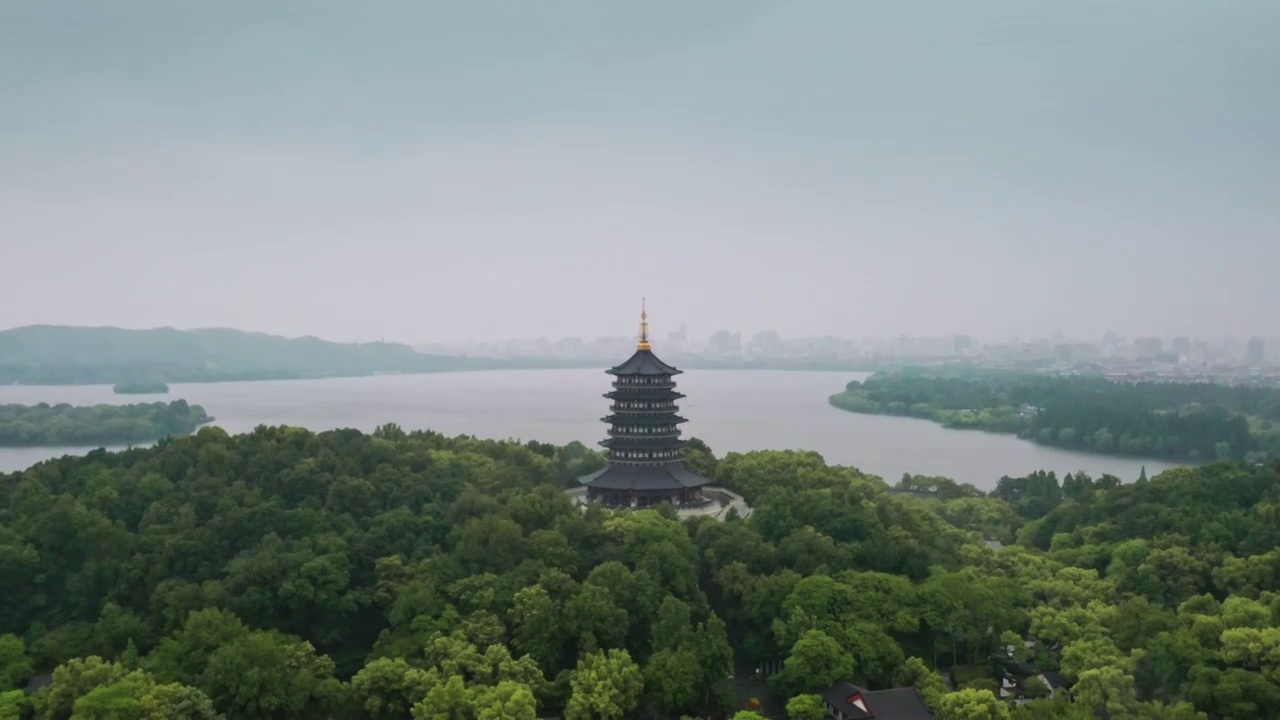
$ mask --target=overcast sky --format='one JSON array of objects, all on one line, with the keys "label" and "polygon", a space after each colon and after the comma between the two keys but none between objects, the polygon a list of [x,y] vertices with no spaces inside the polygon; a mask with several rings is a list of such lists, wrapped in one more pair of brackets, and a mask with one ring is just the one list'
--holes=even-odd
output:
[{"label": "overcast sky", "polygon": [[699,334],[722,328],[860,337],[965,332],[985,337],[1124,334],[1276,334],[1280,294],[1280,2],[751,2],[261,2],[19,2],[0,5],[0,328],[34,323],[235,328],[343,339],[427,341],[631,333],[643,294],[659,337],[682,321]]}]

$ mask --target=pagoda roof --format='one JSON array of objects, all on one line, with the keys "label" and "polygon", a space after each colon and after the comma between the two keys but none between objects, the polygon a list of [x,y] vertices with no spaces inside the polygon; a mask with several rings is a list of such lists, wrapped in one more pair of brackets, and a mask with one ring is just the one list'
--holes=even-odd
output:
[{"label": "pagoda roof", "polygon": [[710,481],[685,468],[681,462],[659,464],[636,464],[612,463],[601,470],[579,478],[581,484],[599,489],[649,491],[677,490],[707,486]]},{"label": "pagoda roof", "polygon": [[653,411],[628,411],[611,414],[601,419],[606,424],[655,425],[682,424],[688,420],[671,412],[662,413]]},{"label": "pagoda roof", "polygon": [[638,349],[630,358],[621,364],[605,371],[609,374],[630,376],[635,375],[659,376],[680,374],[682,371],[661,361],[650,349]]},{"label": "pagoda roof", "polygon": [[665,449],[676,449],[683,448],[686,443],[678,438],[678,431],[669,434],[660,435],[611,436],[597,443],[604,447],[612,449],[638,449],[642,450]]},{"label": "pagoda roof", "polygon": [[661,400],[678,400],[687,396],[671,388],[653,388],[641,386],[615,388],[609,392],[604,394],[604,397],[612,399]]}]

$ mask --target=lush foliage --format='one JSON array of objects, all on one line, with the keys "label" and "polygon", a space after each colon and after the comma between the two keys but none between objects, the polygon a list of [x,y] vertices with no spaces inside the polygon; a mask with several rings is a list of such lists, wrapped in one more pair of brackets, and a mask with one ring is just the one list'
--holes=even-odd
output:
[{"label": "lush foliage", "polygon": [[139,381],[135,382],[118,383],[112,387],[115,394],[165,394],[169,393],[170,389],[166,383],[158,381]]},{"label": "lush foliage", "polygon": [[124,405],[73,406],[66,404],[50,405],[42,403],[34,406],[0,405],[0,446],[72,446],[117,445],[150,442],[160,438],[187,434],[212,420],[200,405],[188,405],[183,399],[171,402]]},{"label": "lush foliage", "polygon": [[425,355],[404,344],[388,343],[343,344],[325,341],[314,337],[290,338],[226,329],[177,330],[172,328],[137,330],[103,327],[31,326],[0,331],[0,383],[47,384],[113,383],[123,378],[142,378],[172,382],[195,382],[368,375],[379,372],[429,372],[502,366],[497,361]]},{"label": "lush foliage", "polygon": [[921,371],[876,373],[864,382],[850,382],[844,392],[829,398],[834,406],[854,412],[911,416],[933,420],[949,427],[1013,433],[1040,443],[1099,452],[1200,461],[1234,459],[1262,461],[1280,454],[1280,405],[1280,390],[1274,388],[1240,387],[1202,383],[1114,383],[1098,377],[1061,377],[998,372],[943,374]]},{"label": "lush foliage", "polygon": [[[754,504],[750,519],[677,521],[668,511],[615,512],[575,508],[559,490],[601,461],[583,448],[446,438],[387,426],[370,435],[268,427],[233,438],[214,427],[149,448],[51,461],[0,479],[0,647],[0,694],[31,673],[53,671],[53,685],[28,700],[20,692],[0,695],[0,718],[202,718],[526,719],[558,711],[571,720],[641,717],[734,717],[729,675],[777,667],[772,685],[795,718],[816,716],[813,693],[842,678],[875,688],[914,684],[940,718],[1262,719],[1276,716],[1280,697],[1280,467],[1219,464],[1175,471],[1131,485],[1046,474],[1005,480],[991,496],[940,478],[904,478],[904,494],[852,469],[828,466],[813,452],[761,452],[716,458],[698,443],[698,467]],[[997,697],[996,667],[1012,663],[1059,670],[1073,685],[1070,695],[1025,682],[1032,703],[1014,711]],[[994,551],[984,539],[998,539],[1012,546]]]}]

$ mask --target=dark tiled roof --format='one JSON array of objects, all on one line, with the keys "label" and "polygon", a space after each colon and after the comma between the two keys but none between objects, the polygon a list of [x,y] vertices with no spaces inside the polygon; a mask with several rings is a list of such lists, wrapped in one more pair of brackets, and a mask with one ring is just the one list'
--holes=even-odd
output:
[{"label": "dark tiled roof", "polygon": [[[934,720],[935,716],[927,707],[914,687],[898,688],[874,691],[866,690],[848,682],[842,682],[821,694],[828,705],[843,713],[849,720]],[[866,711],[862,710],[858,705],[850,701],[860,696]]]},{"label": "dark tiled roof", "polygon": [[1070,688],[1072,684],[1058,671],[1048,670],[1042,673],[1044,678],[1054,689],[1063,688]]},{"label": "dark tiled roof", "polygon": [[619,387],[603,394],[604,397],[614,399],[672,400],[677,400],[686,397],[683,393],[670,389],[655,389],[643,386]]},{"label": "dark tiled roof", "polygon": [[28,694],[34,694],[47,687],[52,686],[53,678],[51,674],[35,675],[29,679],[25,689]]},{"label": "dark tiled roof", "polygon": [[630,358],[623,363],[605,372],[609,374],[618,375],[675,375],[683,372],[665,363],[659,359],[649,350],[637,350]]},{"label": "dark tiled roof", "polygon": [[610,437],[598,442],[601,446],[613,449],[624,449],[661,450],[665,449],[678,450],[684,447],[685,442],[673,435],[665,436]]},{"label": "dark tiled roof", "polygon": [[600,489],[615,490],[677,490],[700,487],[709,484],[710,481],[686,469],[681,462],[647,465],[630,465],[622,463],[612,463],[601,470],[578,479],[581,484]]},{"label": "dark tiled roof", "polygon": [[601,419],[606,424],[641,425],[665,425],[686,423],[687,419],[670,412],[629,412],[614,413]]}]

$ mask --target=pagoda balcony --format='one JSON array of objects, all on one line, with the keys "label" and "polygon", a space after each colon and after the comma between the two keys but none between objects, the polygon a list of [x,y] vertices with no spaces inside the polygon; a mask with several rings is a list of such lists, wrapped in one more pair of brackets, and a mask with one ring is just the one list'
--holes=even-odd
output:
[{"label": "pagoda balcony", "polygon": [[650,401],[683,399],[685,395],[672,389],[655,389],[635,387],[617,388],[603,395],[603,397],[614,400],[643,400]]},{"label": "pagoda balcony", "polygon": [[676,378],[671,377],[671,375],[641,375],[619,374],[613,376],[613,382],[616,386],[639,387],[655,387],[664,386],[664,384],[675,384]]},{"label": "pagoda balcony", "polygon": [[677,437],[682,433],[678,428],[674,428],[660,432],[637,432],[630,430],[616,430],[609,428],[606,433],[612,438],[646,440],[657,440]]},{"label": "pagoda balcony", "polygon": [[676,414],[679,410],[679,406],[673,404],[665,407],[643,408],[627,407],[614,402],[608,406],[609,412],[631,416],[647,416],[669,414]]},{"label": "pagoda balcony", "polygon": [[627,386],[627,384],[613,383],[613,387],[614,391],[633,392],[637,395],[644,395],[644,393],[665,391],[663,389],[676,389],[676,382],[668,382],[670,383],[654,384],[651,386]]},{"label": "pagoda balcony", "polygon": [[606,458],[609,463],[621,465],[645,465],[649,466],[682,463],[684,459],[682,452],[678,451],[674,454],[666,457],[641,459],[624,457],[621,456],[615,457],[612,452],[606,453]]},{"label": "pagoda balcony", "polygon": [[625,412],[604,417],[600,420],[608,426],[621,425],[677,425],[687,422],[686,418],[670,413],[642,412]]},{"label": "pagoda balcony", "polygon": [[627,435],[610,433],[610,437],[598,442],[600,446],[614,450],[662,450],[683,448],[687,443],[679,438],[679,433],[664,435]]}]

